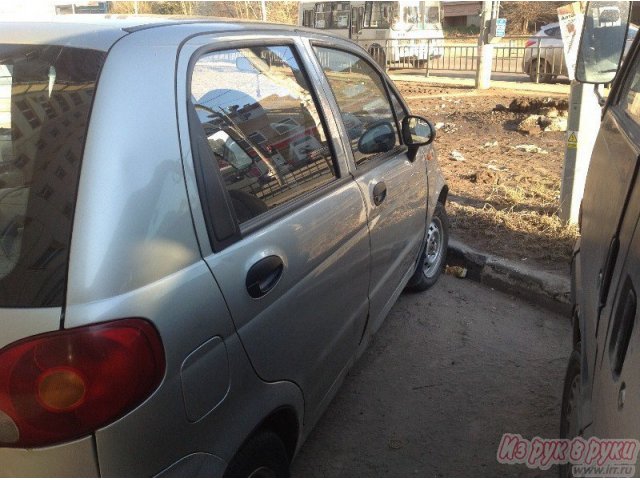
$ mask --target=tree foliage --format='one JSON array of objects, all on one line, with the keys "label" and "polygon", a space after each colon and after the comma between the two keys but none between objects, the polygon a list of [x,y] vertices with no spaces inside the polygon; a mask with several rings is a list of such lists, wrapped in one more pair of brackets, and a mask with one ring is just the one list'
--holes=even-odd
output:
[{"label": "tree foliage", "polygon": [[558,21],[557,8],[569,2],[566,1],[505,1],[501,3],[501,16],[507,19],[508,34],[525,34],[537,31],[542,25]]},{"label": "tree foliage", "polygon": [[[110,1],[109,6],[109,12],[117,14],[134,14],[137,6],[137,13],[142,14],[176,15],[224,17],[251,20],[262,20],[262,1],[218,1],[214,2],[196,1]],[[268,22],[292,24],[297,24],[298,18],[298,2],[290,0],[270,1],[265,2]]]}]

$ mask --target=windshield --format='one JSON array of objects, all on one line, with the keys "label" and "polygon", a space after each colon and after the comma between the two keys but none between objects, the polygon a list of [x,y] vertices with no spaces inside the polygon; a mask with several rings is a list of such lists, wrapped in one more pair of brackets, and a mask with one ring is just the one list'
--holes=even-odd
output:
[{"label": "windshield", "polygon": [[397,17],[393,27],[395,29],[429,29],[438,28],[440,21],[440,11],[439,2],[419,1],[411,2],[399,2],[401,10],[401,15]]},{"label": "windshield", "polygon": [[74,205],[89,114],[99,71],[104,61],[105,53],[92,50],[46,45],[0,45],[0,307],[38,307],[61,306],[63,302]]}]

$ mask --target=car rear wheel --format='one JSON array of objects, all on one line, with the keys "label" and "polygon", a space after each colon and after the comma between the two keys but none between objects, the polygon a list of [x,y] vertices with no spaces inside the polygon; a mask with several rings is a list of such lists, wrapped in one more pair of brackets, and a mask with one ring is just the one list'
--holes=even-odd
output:
[{"label": "car rear wheel", "polygon": [[449,223],[447,214],[444,205],[438,201],[432,220],[427,227],[427,237],[421,259],[413,276],[407,285],[407,289],[413,291],[424,291],[432,287],[437,281],[444,268],[448,246],[449,232]]},{"label": "car rear wheel", "polygon": [[225,473],[224,477],[247,478],[251,477],[260,478],[290,477],[290,462],[285,445],[277,434],[269,430],[261,430],[249,439],[241,448],[231,461]]}]

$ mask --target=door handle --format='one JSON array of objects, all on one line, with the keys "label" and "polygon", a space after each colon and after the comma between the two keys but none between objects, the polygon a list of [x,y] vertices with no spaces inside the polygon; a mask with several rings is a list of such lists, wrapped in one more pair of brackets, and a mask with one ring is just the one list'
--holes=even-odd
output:
[{"label": "door handle", "polygon": [[610,334],[609,345],[609,357],[613,378],[616,382],[621,374],[624,362],[634,328],[637,305],[637,296],[630,277],[627,277],[624,283],[618,298],[618,304],[612,319],[613,321]]},{"label": "door handle", "polygon": [[282,275],[284,267],[283,260],[278,256],[273,255],[264,258],[255,263],[249,270],[246,277],[246,287],[247,291],[252,298],[259,298],[267,294],[275,286]]},{"label": "door handle", "polygon": [[377,206],[381,204],[385,200],[387,191],[386,185],[382,180],[374,186],[372,194],[374,204]]}]

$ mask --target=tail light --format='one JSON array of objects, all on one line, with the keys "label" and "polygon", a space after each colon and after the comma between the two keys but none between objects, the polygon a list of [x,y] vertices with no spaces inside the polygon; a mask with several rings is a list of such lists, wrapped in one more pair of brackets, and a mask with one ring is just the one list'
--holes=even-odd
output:
[{"label": "tail light", "polygon": [[531,47],[535,45],[536,45],[537,41],[535,40],[527,40],[524,47],[527,48]]},{"label": "tail light", "polygon": [[35,336],[14,343],[0,350],[0,447],[38,447],[78,438],[114,421],[142,403],[159,385],[166,371],[163,347],[158,333],[150,323],[141,319],[126,319]]}]

